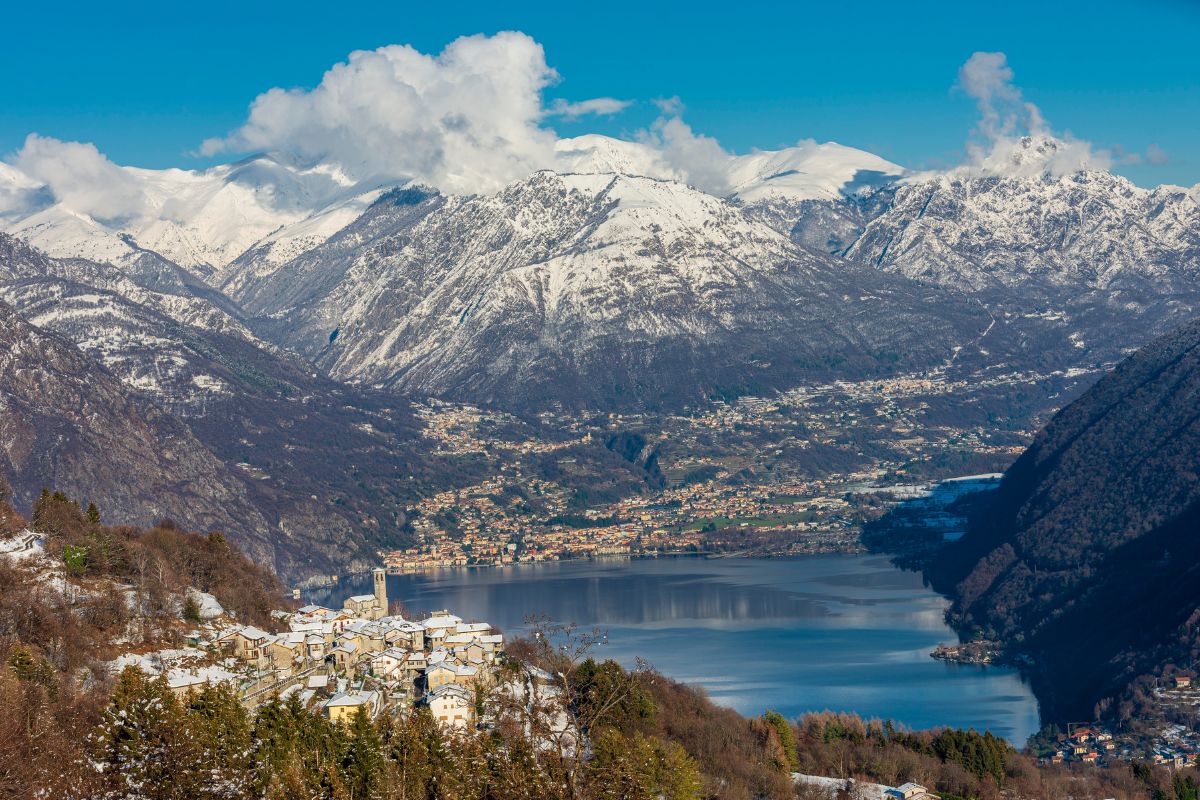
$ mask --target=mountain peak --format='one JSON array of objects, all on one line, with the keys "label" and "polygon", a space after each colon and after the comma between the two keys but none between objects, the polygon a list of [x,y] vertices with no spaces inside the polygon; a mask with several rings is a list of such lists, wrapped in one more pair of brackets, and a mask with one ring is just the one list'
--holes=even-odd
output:
[{"label": "mountain peak", "polygon": [[775,151],[760,150],[730,159],[730,181],[734,195],[748,203],[773,200],[834,200],[865,188],[874,188],[899,178],[907,172],[904,168],[871,153],[831,142],[819,143],[809,140],[790,147]]}]

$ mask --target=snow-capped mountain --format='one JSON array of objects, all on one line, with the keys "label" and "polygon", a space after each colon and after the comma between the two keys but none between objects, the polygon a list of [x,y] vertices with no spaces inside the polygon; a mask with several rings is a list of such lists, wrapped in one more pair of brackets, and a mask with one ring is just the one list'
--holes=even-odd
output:
[{"label": "snow-capped mountain", "polygon": [[[109,220],[83,213],[10,165],[0,170],[0,225],[56,256],[46,277],[9,276],[4,295],[48,326],[65,331],[140,390],[195,407],[229,383],[183,343],[163,335],[162,320],[227,337],[274,357],[293,350],[338,380],[479,400],[514,401],[518,393],[596,401],[662,399],[677,391],[689,401],[716,387],[780,386],[831,360],[865,370],[891,362],[928,366],[976,334],[978,320],[996,316],[1055,319],[1086,358],[1099,330],[1128,317],[1130,335],[1108,348],[1119,352],[1199,306],[1200,239],[1196,189],[1140,189],[1108,172],[1054,172],[1068,144],[1031,136],[977,165],[943,174],[911,173],[874,155],[832,143],[804,143],[778,151],[713,156],[714,195],[689,185],[670,153],[651,140],[632,142],[591,135],[557,142],[554,166],[487,196],[448,196],[400,181],[356,182],[333,165],[299,166],[265,155],[203,171],[122,169],[137,199],[135,213]],[[158,359],[136,344],[162,340]],[[952,290],[932,295],[908,280]]]},{"label": "snow-capped mountain", "polygon": [[[279,355],[278,349],[254,335],[241,321],[241,312],[229,299],[155,253],[145,253],[123,271],[108,265],[81,259],[54,259],[7,234],[0,233],[0,297],[15,307],[28,321],[66,336],[116,375],[129,389],[184,414],[202,413],[213,395],[231,393],[228,371],[213,354],[233,348],[263,354],[264,360]],[[216,338],[225,343],[219,346],[212,343]]]},{"label": "snow-capped mountain", "polygon": [[778,151],[757,151],[730,159],[729,179],[733,196],[748,205],[767,204],[787,204],[812,200],[835,200],[891,183],[905,174],[904,168],[872,154],[831,142],[823,143],[808,142]]},{"label": "snow-capped mountain", "polygon": [[867,224],[858,238],[846,251],[847,257],[913,278],[972,291],[999,286],[1011,288],[1032,282],[1074,290],[1082,288],[1112,289],[1151,286],[1163,292],[1194,291],[1200,286],[1200,208],[1194,193],[1177,187],[1139,188],[1123,178],[1106,172],[1084,171],[1053,177],[1045,174],[1026,178],[941,176],[896,187],[889,207]]},{"label": "snow-capped mountain", "polygon": [[[440,470],[440,462],[412,447],[420,435],[404,400],[347,387],[321,376],[313,366],[238,329],[224,330],[215,310],[185,322],[169,305],[188,299],[142,289],[112,267],[74,259],[53,259],[6,234],[0,234],[0,306],[15,329],[54,343],[65,364],[82,377],[59,386],[55,363],[46,362],[47,376],[23,378],[21,372],[38,370],[37,362],[8,360],[0,365],[0,428],[8,436],[9,464],[4,471],[17,477],[24,502],[43,485],[87,488],[87,497],[128,510],[127,522],[146,524],[166,514],[197,528],[219,527],[287,574],[307,573],[369,554],[364,532],[393,531],[405,522],[402,514],[381,507],[380,497],[403,508],[412,477]],[[212,472],[196,478],[229,515],[201,517],[187,477],[172,465],[182,460],[189,470]],[[114,480],[89,482],[85,471],[100,461],[111,437],[128,437],[106,462]],[[47,393],[24,392],[21,408],[4,407],[4,400],[32,381]],[[59,435],[49,421],[67,411],[78,424]],[[129,488],[152,489],[153,502],[126,503]],[[112,421],[92,405],[111,405],[119,419]],[[157,490],[159,480],[178,482],[178,491]],[[159,470],[151,480],[141,470]]]},{"label": "snow-capped mountain", "polygon": [[[10,165],[0,164],[0,228],[16,232],[0,238],[0,300],[92,364],[113,397],[171,417],[197,446],[224,465],[218,489],[253,511],[247,532],[285,573],[305,573],[370,553],[372,538],[405,525],[401,509],[423,472],[440,468],[420,447],[403,394],[441,396],[529,411],[555,404],[593,408],[698,405],[714,394],[765,393],[813,380],[939,369],[966,380],[989,373],[1096,367],[1200,309],[1200,189],[1141,189],[1106,172],[1050,170],[1057,151],[1032,140],[1010,160],[942,175],[913,174],[872,155],[829,143],[713,160],[715,194],[690,185],[662,148],[589,135],[558,143],[554,170],[539,171],[490,195],[454,196],[403,181],[354,182],[332,166],[299,167],[265,156],[199,172],[121,169],[132,197],[115,217],[92,202],[89,214]],[[37,408],[9,417],[15,442],[35,442],[22,432]],[[36,439],[52,461],[75,439]],[[80,428],[92,451],[104,435]]]},{"label": "snow-capped mountain", "polygon": [[50,486],[99,503],[113,522],[146,523],[168,514],[196,529],[236,529],[247,548],[257,556],[269,558],[272,549],[267,540],[268,525],[249,500],[245,485],[176,418],[153,405],[139,405],[121,383],[66,339],[29,324],[8,305],[0,301],[0,459],[21,504],[27,506],[43,487]]},{"label": "snow-capped mountain", "polygon": [[[334,165],[300,167],[269,155],[260,155],[204,170],[120,168],[113,166],[132,199],[122,198],[134,209],[108,217],[56,197],[49,186],[0,161],[0,229],[17,236],[56,258],[80,258],[125,268],[153,252],[205,281],[253,249],[256,259],[282,263],[322,243],[362,214],[383,191],[408,183],[403,179],[356,181]],[[809,200],[830,200],[903,173],[902,168],[870,154],[831,143],[808,143],[789,148],[728,157],[716,166],[731,194],[744,202],[774,209]],[[618,174],[686,182],[685,173],[653,145],[593,135],[558,141],[553,166],[559,173]]]},{"label": "snow-capped mountain", "polygon": [[505,403],[555,398],[586,403],[694,402],[718,387],[781,386],[836,362],[857,375],[902,364],[921,367],[949,357],[954,347],[978,337],[990,319],[977,305],[799,247],[774,229],[748,218],[737,205],[671,181],[608,174],[568,175],[542,171],[489,197],[447,197],[410,190],[386,196],[360,220],[320,247],[279,268],[247,263],[224,286],[251,314],[266,317],[265,335],[299,350],[340,379],[392,386],[401,390]]},{"label": "snow-capped mountain", "polygon": [[150,250],[204,279],[253,246],[268,247],[275,257],[285,260],[320,242],[353,220],[379,195],[377,186],[353,182],[338,169],[326,166],[301,169],[264,155],[201,171],[121,168],[135,196],[137,212],[103,220],[74,208],[69,201],[57,200],[49,189],[8,164],[0,172],[0,198],[10,198],[0,205],[0,227],[57,258],[82,258],[124,267]]},{"label": "snow-capped mountain", "polygon": [[[726,191],[720,194],[752,206],[785,206],[812,200],[831,201],[891,182],[905,174],[903,168],[870,153],[830,142],[822,143],[809,141],[776,151],[757,150],[743,155],[730,155],[712,166],[713,171],[722,175]],[[685,170],[673,165],[663,151],[649,144],[620,140],[598,135],[585,135],[557,141],[554,171],[561,173],[597,174],[616,174],[648,177],[687,183]]]}]

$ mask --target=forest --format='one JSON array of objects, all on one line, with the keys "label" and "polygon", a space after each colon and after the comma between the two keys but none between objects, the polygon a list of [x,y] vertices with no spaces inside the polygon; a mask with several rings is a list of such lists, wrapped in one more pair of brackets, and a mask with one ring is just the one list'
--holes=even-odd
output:
[{"label": "forest", "polygon": [[1012,652],[1028,659],[1044,716],[1054,720],[1089,719],[1100,711],[1129,720],[1144,711],[1135,700],[1137,681],[1174,664],[1187,670],[1196,664],[1200,540],[1200,421],[1195,400],[1200,390],[1200,323],[1193,322],[1136,352],[1077,400],[1059,412],[1005,474],[997,493],[973,512],[965,537],[941,550],[925,570],[934,587],[954,599],[949,618],[963,636],[1004,640]]}]

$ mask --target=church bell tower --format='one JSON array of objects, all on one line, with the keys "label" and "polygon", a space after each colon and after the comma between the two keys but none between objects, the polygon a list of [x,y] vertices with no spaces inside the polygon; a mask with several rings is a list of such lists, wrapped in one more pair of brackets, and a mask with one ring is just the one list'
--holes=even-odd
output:
[{"label": "church bell tower", "polygon": [[386,571],[382,568],[375,568],[373,571],[373,576],[375,614],[376,618],[386,616],[388,612],[388,603],[386,581]]}]

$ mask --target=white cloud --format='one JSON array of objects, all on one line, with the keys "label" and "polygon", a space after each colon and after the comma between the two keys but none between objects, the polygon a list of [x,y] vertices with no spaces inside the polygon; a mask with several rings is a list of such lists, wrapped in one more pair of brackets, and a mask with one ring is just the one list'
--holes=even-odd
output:
[{"label": "white cloud", "polygon": [[653,101],[663,116],[674,117],[681,116],[685,107],[680,97],[676,95],[668,98],[657,98]]},{"label": "white cloud", "polygon": [[609,97],[601,97],[575,102],[569,102],[561,98],[556,99],[547,111],[548,115],[574,119],[587,115],[612,115],[620,112],[632,105],[632,101],[622,100]]},{"label": "white cloud", "polygon": [[348,60],[327,71],[319,85],[311,90],[274,88],[253,101],[247,122],[227,138],[205,142],[203,152],[266,150],[289,155],[304,162],[335,161],[356,178],[411,178],[449,192],[487,192],[552,163],[555,136],[538,124],[544,115],[540,92],[558,78],[546,63],[542,46],[523,33],[505,32],[490,37],[479,35],[457,39],[436,56],[424,54],[411,47],[395,45],[350,54]]},{"label": "white cloud", "polygon": [[980,114],[980,119],[967,145],[968,163],[951,173],[992,174],[1014,177],[1028,177],[1045,173],[1056,176],[1084,169],[1108,169],[1112,162],[1112,153],[1094,148],[1089,142],[1073,138],[1070,134],[1054,135],[1038,106],[1024,98],[1021,90],[1013,82],[1014,74],[1003,52],[975,52],[960,68],[956,87],[974,99]]},{"label": "white cloud", "polygon": [[[512,32],[459,38],[437,55],[422,54],[410,46],[387,46],[374,51],[357,51],[327,72],[315,89],[270,90],[253,101],[247,123],[226,137],[205,142],[204,154],[264,150],[305,163],[334,161],[356,180],[413,179],[449,193],[491,192],[538,169],[555,167],[555,133],[542,125],[549,117],[575,119],[588,115],[618,114],[632,102],[606,96],[575,102],[558,99],[546,106],[541,93],[559,77],[546,62],[542,47],[527,35]],[[661,152],[661,162],[699,188],[718,194],[728,192],[727,164],[730,157],[713,138],[697,134],[679,117],[683,104],[677,97],[655,101],[664,115],[637,139]]]},{"label": "white cloud", "polygon": [[34,133],[28,136],[22,148],[9,161],[26,175],[46,185],[55,198],[74,210],[105,222],[134,216],[144,211],[145,199],[137,179],[103,156],[93,144],[62,141]]},{"label": "white cloud", "polygon": [[[732,156],[722,148],[715,138],[696,133],[678,116],[663,116],[654,122],[650,130],[642,132],[638,137],[641,142],[659,151],[664,162],[674,171],[685,176],[687,183],[706,192],[720,196],[728,194],[731,189],[729,182],[729,163]],[[667,107],[682,108],[677,102]]]}]

